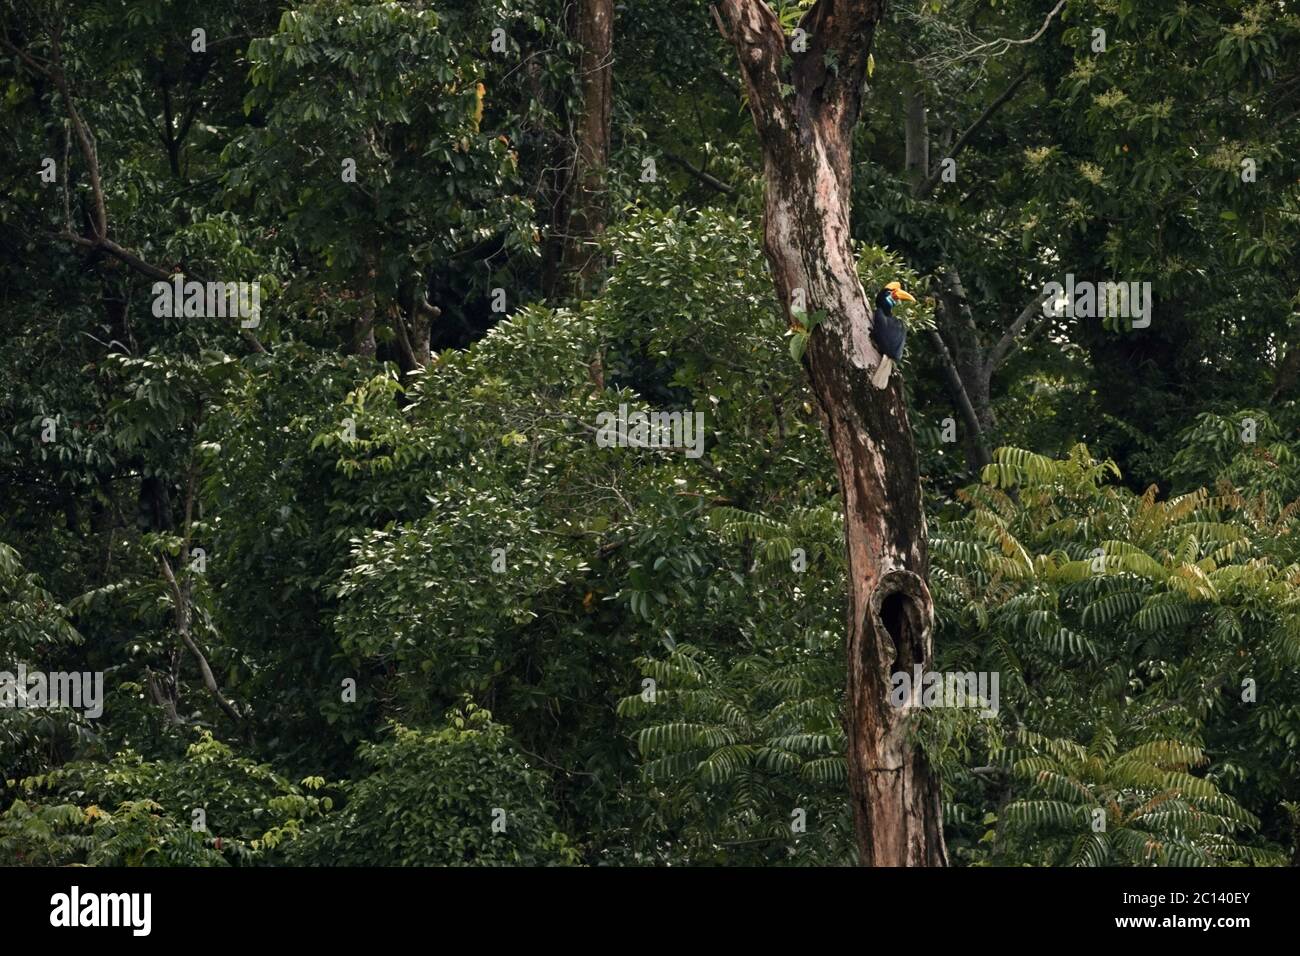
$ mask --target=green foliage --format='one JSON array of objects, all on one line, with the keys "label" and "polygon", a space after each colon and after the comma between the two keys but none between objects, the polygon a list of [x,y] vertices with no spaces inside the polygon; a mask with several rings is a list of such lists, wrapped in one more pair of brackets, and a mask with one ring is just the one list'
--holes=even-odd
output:
[{"label": "green foliage", "polygon": [[360,757],[367,772],[344,787],[345,806],[308,832],[288,849],[291,862],[341,866],[410,865],[556,865],[576,862],[577,854],[557,827],[546,774],[530,766],[528,759],[511,749],[503,728],[493,723],[489,713],[467,702],[461,710],[448,713],[445,728],[423,732],[393,724],[389,740],[362,746]]},{"label": "green foliage", "polygon": [[184,866],[245,865],[275,861],[306,824],[332,808],[333,799],[312,794],[325,785],[322,778],[308,778],[296,786],[265,765],[235,754],[231,747],[204,732],[191,744],[180,761],[148,761],[129,751],[116,754],[107,762],[73,762],[41,774],[6,782],[13,801],[3,819],[0,848],[12,849],[14,859],[33,865]]},{"label": "green foliage", "polygon": [[[228,175],[227,183],[268,209],[273,201],[287,203],[294,211],[285,225],[324,258],[330,275],[351,276],[384,243],[379,233],[385,229],[407,237],[404,248],[387,250],[377,268],[393,287],[407,278],[401,268],[418,268],[496,235],[502,221],[528,212],[506,186],[517,163],[504,138],[481,131],[487,74],[481,47],[491,28],[518,15],[518,8],[507,2],[472,4],[456,16],[396,3],[356,3],[351,0],[322,0],[285,11],[275,34],[250,43],[249,91],[243,109],[263,115],[266,124],[230,147],[232,160],[256,155],[257,163]],[[360,189],[351,188],[344,176],[344,160],[352,160]]]},{"label": "green foliage", "polygon": [[18,667],[23,664],[30,670],[57,669],[51,665],[71,659],[68,651],[84,641],[69,619],[69,613],[44,586],[40,576],[26,570],[17,551],[0,540],[0,672],[15,683],[14,687],[0,689],[5,701],[0,706],[0,763],[8,774],[38,767],[43,755],[61,745],[94,739],[90,722],[74,711],[18,707],[18,695],[26,696],[28,688],[17,686]]},{"label": "green foliage", "polygon": [[1113,735],[1099,735],[1087,749],[1072,742],[1025,735],[1003,755],[1017,778],[1027,782],[1027,794],[1004,807],[1002,815],[1012,840],[1019,839],[1050,862],[1069,865],[1190,866],[1223,865],[1236,860],[1250,864],[1282,864],[1281,856],[1239,844],[1236,834],[1257,828],[1258,821],[1210,781],[1189,772],[1207,761],[1201,749],[1174,741],[1151,741],[1120,753]]},{"label": "green foliage", "polygon": [[642,659],[643,691],[620,700],[618,713],[640,727],[635,737],[644,761],[644,774],[658,796],[654,821],[673,832],[687,861],[695,863],[748,863],[845,864],[853,857],[852,828],[841,797],[847,780],[839,701],[838,636],[828,631],[810,637],[800,645],[785,641],[746,640],[748,652],[725,664],[691,645],[679,645],[664,659]]},{"label": "green foliage", "polygon": [[[1212,781],[1264,798],[1271,812],[1288,792],[1295,770],[1296,710],[1287,689],[1300,673],[1300,607],[1291,583],[1299,570],[1288,539],[1295,508],[1275,509],[1264,499],[1250,500],[1230,488],[1216,496],[1203,489],[1161,501],[1154,486],[1141,495],[1104,481],[1119,474],[1114,463],[1097,461],[1080,445],[1067,458],[1053,459],[1021,449],[1001,448],[984,474],[985,483],[962,491],[965,513],[938,524],[932,541],[940,618],[940,659],[998,670],[1012,719],[1048,738],[1146,755],[1145,747],[1173,746],[1181,761],[1158,766],[1184,775],[1167,779],[1148,774],[1145,790],[1127,758],[1115,767],[1070,762],[1051,772],[1080,774],[1072,806],[1084,791],[1110,814],[1116,827],[1149,800],[1190,800],[1194,810],[1224,809],[1225,819],[1196,832],[1144,826],[1169,846],[1135,857],[1127,835],[1075,845],[1072,860],[1182,861],[1245,857],[1268,849],[1234,843],[1230,823],[1256,825]],[[1079,819],[1029,771],[1047,764],[1028,762],[1013,768],[1034,786],[1009,821],[1036,827]],[[989,754],[1020,745],[995,739],[986,743]],[[1067,760],[1075,744],[1061,743],[1054,759]],[[1193,785],[1189,769],[1203,765],[1206,776]],[[1082,725],[1080,705],[1091,717]]]},{"label": "green foliage", "polygon": [[14,865],[51,866],[82,863],[86,865],[127,867],[150,866],[227,866],[223,853],[208,845],[204,835],[160,813],[161,806],[149,799],[124,802],[111,814],[92,804],[84,808],[74,804],[33,804],[17,799],[0,818],[0,853]]}]

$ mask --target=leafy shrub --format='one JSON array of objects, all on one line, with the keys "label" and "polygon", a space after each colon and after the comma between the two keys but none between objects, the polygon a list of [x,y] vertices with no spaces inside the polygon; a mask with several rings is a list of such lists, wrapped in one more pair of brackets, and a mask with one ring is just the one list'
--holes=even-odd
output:
[{"label": "leafy shrub", "polygon": [[231,748],[204,731],[180,761],[147,761],[132,751],[119,752],[109,762],[75,762],[37,776],[8,781],[7,788],[19,794],[0,821],[0,857],[42,865],[77,863],[126,866],[247,864],[276,861],[279,847],[298,834],[304,821],[331,809],[332,799],[303,793],[324,787],[324,779],[312,776],[297,787],[267,766],[235,755]]},{"label": "leafy shrub", "polygon": [[348,803],[290,847],[289,856],[294,863],[337,866],[548,865],[577,862],[577,855],[557,826],[548,794],[548,777],[508,747],[504,728],[492,722],[490,713],[466,701],[461,710],[448,713],[446,728],[424,731],[391,724],[392,738],[380,744],[363,744],[358,753],[371,772],[343,787]]}]

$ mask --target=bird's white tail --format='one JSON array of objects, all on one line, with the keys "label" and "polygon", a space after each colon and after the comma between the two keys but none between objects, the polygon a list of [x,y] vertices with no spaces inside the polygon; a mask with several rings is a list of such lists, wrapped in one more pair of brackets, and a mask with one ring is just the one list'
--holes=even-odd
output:
[{"label": "bird's white tail", "polygon": [[893,360],[887,356],[882,356],[880,363],[873,375],[871,381],[875,388],[880,389],[884,389],[888,384],[894,365]]}]

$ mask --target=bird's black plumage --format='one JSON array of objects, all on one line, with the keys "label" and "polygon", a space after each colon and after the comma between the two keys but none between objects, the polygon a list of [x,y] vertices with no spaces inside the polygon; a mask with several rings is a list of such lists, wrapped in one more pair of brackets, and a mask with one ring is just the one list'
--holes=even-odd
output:
[{"label": "bird's black plumage", "polygon": [[889,289],[882,289],[876,297],[871,330],[871,336],[884,355],[888,356],[896,362],[901,359],[904,351],[906,336],[906,328],[901,320],[892,315],[893,302]]}]

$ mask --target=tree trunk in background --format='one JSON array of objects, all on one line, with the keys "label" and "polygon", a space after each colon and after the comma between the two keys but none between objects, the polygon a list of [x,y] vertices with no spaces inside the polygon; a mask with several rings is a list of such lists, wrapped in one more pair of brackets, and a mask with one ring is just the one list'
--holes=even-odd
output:
[{"label": "tree trunk in background", "polygon": [[[957,267],[940,263],[937,286],[936,329],[929,337],[940,362],[945,389],[962,420],[962,442],[967,468],[975,476],[991,461],[987,436],[993,424],[990,396],[990,370],[986,368],[974,319],[965,299]],[[924,90],[919,80],[913,78],[904,83],[905,168],[913,197],[923,198],[930,190],[930,134]]]},{"label": "tree trunk in background", "polygon": [[1274,371],[1274,387],[1270,395],[1270,402],[1275,402],[1281,397],[1289,393],[1300,378],[1300,344],[1296,343],[1294,333],[1283,347],[1282,352]]},{"label": "tree trunk in background", "polygon": [[566,195],[566,214],[562,216],[561,228],[563,233],[560,292],[585,297],[597,293],[603,268],[603,258],[595,243],[604,233],[607,221],[606,176],[609,157],[612,91],[613,0],[578,0],[574,35],[581,47],[579,74],[582,96],[582,107],[575,126],[575,146],[572,173]]},{"label": "tree trunk in background", "polygon": [[924,93],[919,81],[910,80],[904,84],[905,110],[905,164],[908,177],[914,192],[919,191],[930,174],[928,116]]},{"label": "tree trunk in background", "polygon": [[849,577],[846,722],[850,785],[860,860],[867,865],[946,865],[938,782],[919,747],[907,739],[910,708],[894,708],[888,701],[892,673],[931,664],[933,606],[927,584],[928,562],[926,531],[917,460],[898,371],[884,391],[871,387],[869,376],[881,357],[869,337],[871,310],[857,273],[849,232],[852,136],[858,120],[868,52],[885,4],[879,0],[820,0],[799,23],[808,36],[806,52],[792,52],[774,12],[761,0],[720,0],[719,27],[737,51],[763,153],[765,180],[765,249],[776,288],[787,314],[801,293],[809,313],[826,313],[812,335],[804,359],[812,388],[825,415],[843,499]]},{"label": "tree trunk in background", "polygon": [[[945,388],[964,423],[963,444],[968,469],[975,477],[991,461],[990,440],[995,424],[991,401],[991,378],[1007,357],[1019,347],[1018,337],[1034,318],[1034,310],[1042,306],[1043,296],[1031,300],[991,350],[984,346],[955,261],[940,262],[936,271],[936,330],[928,335],[941,365]],[[930,168],[930,134],[924,87],[917,76],[904,81],[905,166],[913,198],[921,201],[929,196],[940,180],[942,168]],[[946,158],[955,158],[998,110],[1010,100],[1029,77],[1031,72],[1026,66],[949,146],[947,133],[942,137]]]},{"label": "tree trunk in background", "polygon": [[376,293],[377,269],[377,256],[369,250],[363,254],[363,279],[359,314],[353,319],[349,337],[348,354],[375,357],[377,346],[374,330],[377,310]]},{"label": "tree trunk in background", "polygon": [[948,265],[939,275],[936,317],[937,335],[942,336],[944,349],[939,355],[945,366],[945,383],[950,396],[963,418],[963,445],[968,468],[975,477],[992,460],[987,438],[995,424],[991,402],[991,377],[994,369],[986,358],[978,330],[956,265]]}]

